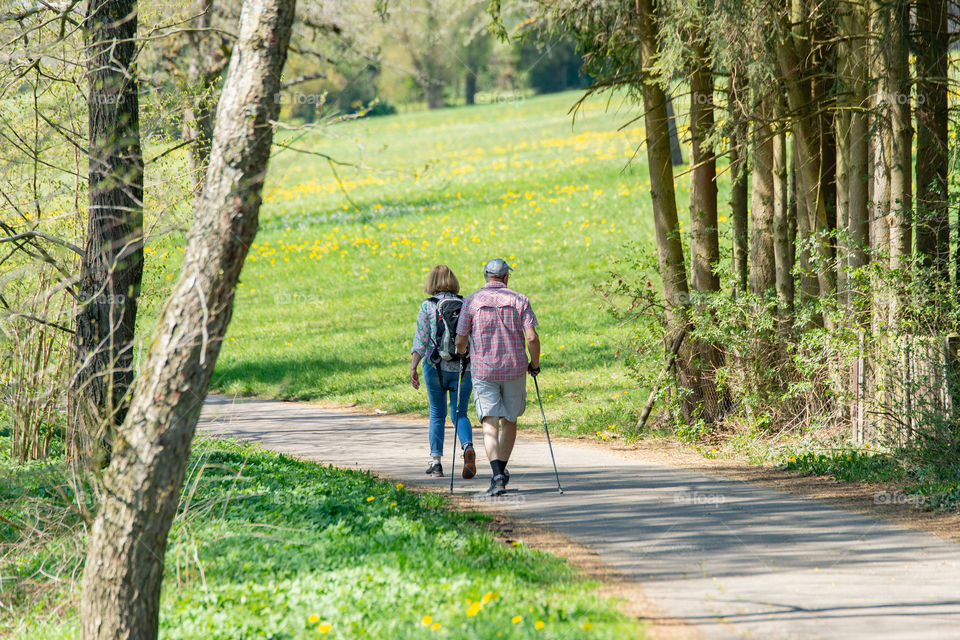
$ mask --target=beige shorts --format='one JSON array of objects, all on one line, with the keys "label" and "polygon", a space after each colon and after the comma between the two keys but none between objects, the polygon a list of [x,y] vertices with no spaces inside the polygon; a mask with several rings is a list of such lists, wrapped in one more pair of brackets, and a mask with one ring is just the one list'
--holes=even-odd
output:
[{"label": "beige shorts", "polygon": [[524,375],[514,380],[496,381],[473,379],[473,392],[478,420],[482,422],[484,417],[501,417],[511,422],[516,422],[517,418],[524,413],[526,404],[526,376]]}]

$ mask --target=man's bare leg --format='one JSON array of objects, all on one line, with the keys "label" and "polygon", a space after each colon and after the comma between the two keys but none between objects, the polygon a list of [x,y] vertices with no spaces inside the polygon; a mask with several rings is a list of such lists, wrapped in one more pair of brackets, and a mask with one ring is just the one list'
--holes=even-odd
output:
[{"label": "man's bare leg", "polygon": [[488,460],[492,461],[501,459],[499,431],[499,418],[494,416],[483,417],[482,424],[483,438]]},{"label": "man's bare leg", "polygon": [[517,434],[517,421],[512,422],[501,417],[501,427],[499,431],[498,438],[499,459],[507,462],[512,454]]}]

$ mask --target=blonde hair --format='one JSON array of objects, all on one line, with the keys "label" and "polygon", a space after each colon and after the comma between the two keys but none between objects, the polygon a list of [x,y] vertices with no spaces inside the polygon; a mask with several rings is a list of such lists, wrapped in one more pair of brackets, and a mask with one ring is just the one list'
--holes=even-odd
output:
[{"label": "blonde hair", "polygon": [[460,289],[459,281],[450,268],[442,264],[436,266],[428,273],[424,287],[424,292],[431,296],[439,292],[449,292],[454,294],[458,294]]}]

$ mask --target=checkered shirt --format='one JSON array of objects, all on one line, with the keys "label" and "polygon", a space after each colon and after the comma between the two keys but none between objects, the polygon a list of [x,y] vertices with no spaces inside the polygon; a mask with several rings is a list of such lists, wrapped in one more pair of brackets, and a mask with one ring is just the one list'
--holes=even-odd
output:
[{"label": "checkered shirt", "polygon": [[537,326],[537,321],[527,297],[508,288],[500,281],[490,281],[482,288],[466,298],[463,305],[456,334],[471,336],[471,366],[473,379],[502,381],[519,378],[525,374],[528,364],[525,346],[524,328]]}]

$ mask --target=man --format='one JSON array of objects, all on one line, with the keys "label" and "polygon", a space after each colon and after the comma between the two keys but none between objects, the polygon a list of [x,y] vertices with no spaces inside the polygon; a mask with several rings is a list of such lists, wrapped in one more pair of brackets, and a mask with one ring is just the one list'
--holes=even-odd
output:
[{"label": "man", "polygon": [[470,344],[474,399],[478,418],[482,425],[484,444],[494,475],[486,495],[499,496],[505,492],[509,476],[506,467],[515,442],[518,416],[524,413],[526,402],[526,373],[539,374],[540,343],[536,329],[537,321],[527,297],[507,288],[511,268],[504,260],[498,258],[488,261],[484,268],[485,286],[464,299],[457,330],[456,348],[464,354]]}]

